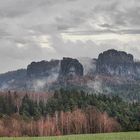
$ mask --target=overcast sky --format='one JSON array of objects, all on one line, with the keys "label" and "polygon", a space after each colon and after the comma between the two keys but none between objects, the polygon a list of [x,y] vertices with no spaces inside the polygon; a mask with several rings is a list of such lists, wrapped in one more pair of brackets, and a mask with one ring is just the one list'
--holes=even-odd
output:
[{"label": "overcast sky", "polygon": [[126,51],[130,53],[134,54],[136,59],[139,59],[140,55],[140,0],[1,0],[0,3],[0,72],[4,72],[20,68],[25,67],[32,61],[38,61],[43,59],[48,60],[52,59],[61,58],[64,56],[73,57],[89,57],[93,58],[97,57],[99,53],[105,50],[112,48]]}]

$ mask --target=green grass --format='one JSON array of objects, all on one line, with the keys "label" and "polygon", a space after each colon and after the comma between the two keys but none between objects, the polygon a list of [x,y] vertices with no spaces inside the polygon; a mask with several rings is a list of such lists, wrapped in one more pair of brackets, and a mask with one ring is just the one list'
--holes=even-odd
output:
[{"label": "green grass", "polygon": [[126,133],[113,133],[99,134],[83,135],[76,135],[66,136],[50,137],[34,137],[28,138],[30,137],[16,138],[0,138],[0,140],[140,140],[140,132],[128,132]]}]

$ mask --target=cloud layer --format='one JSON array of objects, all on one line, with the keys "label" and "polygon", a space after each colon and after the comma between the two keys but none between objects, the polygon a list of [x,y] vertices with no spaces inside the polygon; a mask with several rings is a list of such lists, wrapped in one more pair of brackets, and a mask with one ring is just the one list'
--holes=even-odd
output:
[{"label": "cloud layer", "polygon": [[61,58],[64,56],[77,57],[97,57],[99,53],[107,49],[113,48],[126,51],[135,55],[136,59],[139,59],[140,47],[140,1],[138,0],[98,0],[30,0],[5,0],[0,2],[0,68],[1,66],[0,72],[4,72],[6,71],[24,67],[32,61],[36,61],[44,59]]}]

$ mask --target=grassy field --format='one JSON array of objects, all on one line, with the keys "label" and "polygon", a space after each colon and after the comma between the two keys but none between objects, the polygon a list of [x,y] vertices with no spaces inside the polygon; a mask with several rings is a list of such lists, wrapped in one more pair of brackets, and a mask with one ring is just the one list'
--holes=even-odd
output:
[{"label": "grassy field", "polygon": [[35,137],[29,138],[30,137],[16,138],[0,138],[0,140],[140,140],[140,132],[129,132],[125,133],[113,133],[107,134],[109,133],[103,134],[99,134],[83,135],[78,135],[66,136],[50,137],[37,137],[39,138]]}]

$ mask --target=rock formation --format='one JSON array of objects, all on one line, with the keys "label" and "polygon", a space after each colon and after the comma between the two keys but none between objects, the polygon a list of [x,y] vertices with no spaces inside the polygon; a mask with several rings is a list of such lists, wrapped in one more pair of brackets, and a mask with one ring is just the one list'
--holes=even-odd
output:
[{"label": "rock formation", "polygon": [[61,61],[57,60],[52,60],[50,61],[46,61],[36,62],[32,62],[29,66],[28,64],[27,71],[27,76],[30,78],[37,78],[46,77],[50,75],[52,73],[59,73],[59,62]]},{"label": "rock formation", "polygon": [[99,55],[97,59],[80,59],[66,58],[66,57],[61,60],[53,60],[49,61],[33,62],[28,65],[27,69],[10,72],[4,74],[0,74],[0,87],[1,89],[14,90],[24,89],[26,90],[43,89],[43,91],[47,91],[47,89],[51,89],[53,90],[57,89],[57,87],[73,86],[85,88],[88,84],[90,88],[90,89],[95,87],[95,81],[96,83],[100,83],[102,82],[104,86],[107,82],[109,87],[111,85],[123,84],[127,84],[128,82],[132,84],[139,82],[140,78],[140,62],[135,62],[133,56],[134,55],[128,54],[126,52],[114,50],[113,49],[104,52]]},{"label": "rock formation", "polygon": [[100,54],[97,60],[97,65],[96,65],[97,67],[96,72],[99,74],[108,75],[115,76],[113,75],[122,76],[128,76],[132,77],[136,75],[135,64],[133,57],[133,55],[129,54],[126,53],[126,52],[114,50],[109,50],[107,51],[106,51]]},{"label": "rock formation", "polygon": [[83,67],[81,63],[76,59],[68,58],[63,58],[63,60],[61,62],[60,71],[60,75],[66,77],[72,77],[79,76],[83,76]]}]

